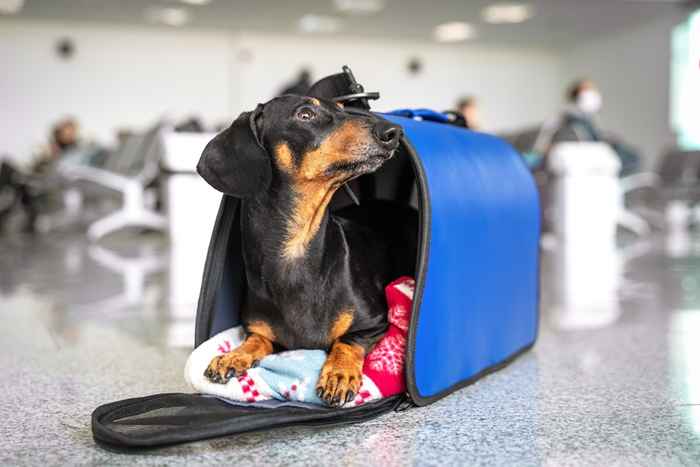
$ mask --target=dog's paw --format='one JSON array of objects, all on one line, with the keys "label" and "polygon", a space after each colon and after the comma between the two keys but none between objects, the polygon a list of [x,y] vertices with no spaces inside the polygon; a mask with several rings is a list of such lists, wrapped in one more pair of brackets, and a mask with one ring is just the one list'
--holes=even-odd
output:
[{"label": "dog's paw", "polygon": [[257,365],[257,361],[253,355],[242,351],[234,350],[223,355],[213,358],[203,375],[215,383],[225,384],[231,379],[235,377],[241,376],[249,369]]},{"label": "dog's paw", "polygon": [[328,405],[332,407],[339,407],[354,400],[355,396],[359,392],[362,382],[362,366],[355,363],[329,358],[323,366],[316,389],[316,394]]}]

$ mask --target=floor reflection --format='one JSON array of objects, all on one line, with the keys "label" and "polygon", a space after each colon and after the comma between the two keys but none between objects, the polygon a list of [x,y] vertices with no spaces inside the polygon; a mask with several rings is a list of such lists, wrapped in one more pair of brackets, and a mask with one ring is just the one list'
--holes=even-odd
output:
[{"label": "floor reflection", "polygon": [[[161,236],[128,234],[116,236],[98,244],[90,244],[80,236],[65,234],[48,238],[13,237],[0,239],[0,307],[8,306],[17,298],[33,300],[29,309],[39,309],[40,302],[52,311],[46,313],[44,324],[56,335],[65,337],[68,341],[76,339],[80,328],[88,322],[107,323],[160,346],[191,347],[194,333],[194,316],[196,303],[171,305],[168,299],[169,288],[169,255],[167,242]],[[199,290],[199,283],[193,283],[192,288]]]},{"label": "floor reflection", "polygon": [[[700,458],[700,263],[699,237],[686,232],[680,243],[669,235],[633,243],[611,254],[597,256],[575,251],[560,255],[557,249],[542,254],[542,324],[536,347],[508,367],[428,407],[391,414],[358,426],[303,431],[293,429],[189,445],[153,454],[146,460],[166,464],[181,457],[191,463],[276,460],[284,464],[293,453],[303,453],[305,460],[326,460],[329,451],[335,453],[333,462],[345,465],[468,464],[532,465],[693,464]],[[171,301],[168,245],[160,236],[117,236],[92,247],[80,237],[70,235],[33,239],[0,239],[0,340],[7,346],[0,359],[6,378],[0,378],[0,389],[12,406],[28,408],[27,388],[42,387],[54,413],[71,426],[81,427],[81,442],[76,444],[74,432],[50,417],[15,411],[0,413],[13,426],[21,426],[34,435],[19,436],[20,429],[9,430],[8,444],[32,450],[47,431],[56,435],[41,442],[46,452],[63,453],[62,464],[77,464],[85,454],[96,463],[115,464],[117,458],[91,444],[88,424],[90,411],[103,402],[161,392],[186,391],[181,372],[192,341],[195,307]]]},{"label": "floor reflection", "polygon": [[[146,303],[146,280],[153,274],[164,271],[166,265],[167,255],[156,251],[153,247],[148,245],[140,251],[138,255],[132,257],[120,254],[103,246],[95,244],[90,246],[88,250],[91,259],[101,266],[113,272],[119,276],[122,284],[121,292],[96,302],[84,305],[87,307],[100,310],[108,313],[115,312]],[[156,295],[161,293],[157,290]]]},{"label": "floor reflection", "polygon": [[[700,401],[700,310],[695,309],[691,310],[675,310],[672,321],[669,336],[672,348],[671,357],[671,367],[677,379],[678,388],[682,393],[683,399],[687,401]],[[696,434],[700,435],[700,405],[692,405],[688,404],[683,414],[691,428]]]},{"label": "floor reflection", "polygon": [[623,264],[619,254],[614,251],[600,254],[580,249],[564,247],[548,253],[548,262],[551,273],[548,284],[542,284],[550,290],[549,316],[554,327],[561,330],[593,329],[610,325],[618,319],[621,313],[619,296]]}]

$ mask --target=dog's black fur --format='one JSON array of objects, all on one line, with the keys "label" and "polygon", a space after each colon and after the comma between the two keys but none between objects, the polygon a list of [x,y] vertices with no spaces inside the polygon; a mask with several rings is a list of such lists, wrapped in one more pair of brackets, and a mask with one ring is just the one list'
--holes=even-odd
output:
[{"label": "dog's black fur", "polygon": [[243,372],[274,349],[324,349],[330,352],[317,387],[318,394],[330,405],[339,406],[353,399],[361,383],[362,360],[387,329],[387,308],[383,289],[391,280],[403,275],[413,275],[415,265],[417,216],[414,210],[385,203],[364,203],[329,214],[327,205],[335,190],[351,179],[374,171],[393,155],[399,144],[402,129],[377,116],[351,114],[335,103],[306,97],[288,95],[274,99],[241,116],[207,145],[198,164],[198,171],[212,186],[229,195],[241,198],[241,225],[243,256],[248,289],[241,317],[249,337],[237,350],[214,359],[205,373],[212,381],[223,383]]}]

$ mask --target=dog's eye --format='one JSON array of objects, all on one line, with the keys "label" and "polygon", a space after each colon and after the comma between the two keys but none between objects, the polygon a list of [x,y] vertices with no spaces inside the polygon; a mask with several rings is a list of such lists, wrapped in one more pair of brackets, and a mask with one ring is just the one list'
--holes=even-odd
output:
[{"label": "dog's eye", "polygon": [[311,109],[306,107],[301,109],[297,112],[297,118],[303,121],[308,121],[313,119],[316,117],[316,113]]}]

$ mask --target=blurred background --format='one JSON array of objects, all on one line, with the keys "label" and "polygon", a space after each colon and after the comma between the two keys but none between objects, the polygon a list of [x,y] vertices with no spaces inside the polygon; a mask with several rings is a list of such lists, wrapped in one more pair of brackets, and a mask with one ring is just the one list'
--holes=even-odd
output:
[{"label": "blurred background", "polygon": [[[684,126],[677,118],[671,119],[672,90],[680,92],[682,73],[671,74],[672,33],[693,8],[683,8],[684,1],[614,0],[610,1],[538,0],[523,4],[502,4],[490,1],[454,1],[326,0],[297,2],[200,0],[126,0],[118,2],[95,0],[3,0],[1,8],[2,110],[4,133],[1,151],[23,164],[45,140],[52,125],[67,115],[80,121],[83,136],[109,146],[115,144],[118,128],[141,128],[166,115],[177,120],[195,115],[208,126],[226,123],[241,111],[270,98],[308,69],[311,81],[338,71],[341,64],[349,64],[368,88],[382,90],[382,99],[376,106],[378,110],[406,107],[453,108],[459,98],[472,95],[479,99],[483,131],[508,132],[540,124],[558,112],[569,82],[588,76],[596,82],[606,100],[600,115],[601,123],[638,145],[645,165],[653,166],[661,150],[677,142],[674,132]],[[680,48],[692,55],[690,36],[684,45],[678,42],[675,60],[682,60]]]},{"label": "blurred background", "polygon": [[[448,113],[451,124],[504,137],[519,151],[538,185],[542,201],[542,333],[527,377],[573,379],[594,393],[601,378],[615,388],[629,385],[620,374],[631,371],[644,396],[685,407],[677,413],[685,437],[679,449],[698,453],[700,381],[693,357],[700,328],[700,237],[696,234],[700,219],[700,2],[689,0],[471,0],[256,0],[0,0],[0,336],[5,342],[53,351],[45,364],[67,378],[78,363],[90,368],[91,355],[128,353],[141,361],[142,368],[121,367],[121,382],[105,393],[85,398],[91,403],[181,387],[181,367],[193,341],[194,317],[205,256],[220,197],[193,170],[204,144],[242,112],[283,93],[304,94],[312,83],[349,65],[366,90],[382,93],[372,110],[419,107]],[[24,378],[18,351],[0,357],[2,364]],[[635,448],[641,462],[655,449],[653,443]],[[639,367],[635,356],[643,353],[658,366]],[[565,459],[563,444],[549,452],[555,461]],[[584,443],[587,455],[600,455],[599,445]],[[604,390],[599,394],[601,407],[611,403]],[[611,450],[606,455],[630,456],[630,451]],[[81,377],[100,382],[100,375],[88,372]],[[175,363],[163,368],[164,355]],[[632,342],[617,353],[619,342]]]}]

